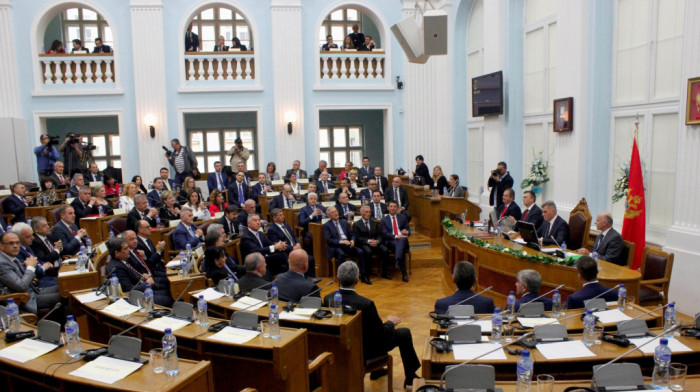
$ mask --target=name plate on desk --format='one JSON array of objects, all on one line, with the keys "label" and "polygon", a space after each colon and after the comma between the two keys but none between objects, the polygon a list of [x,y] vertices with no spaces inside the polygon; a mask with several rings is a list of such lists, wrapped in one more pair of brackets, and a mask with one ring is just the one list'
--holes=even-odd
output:
[{"label": "name plate on desk", "polygon": [[309,183],[309,179],[308,178],[304,178],[302,179],[298,179],[297,182],[301,184],[307,184]]},{"label": "name plate on desk", "polygon": [[119,215],[126,214],[126,212],[125,208],[118,208],[113,210],[114,215]]},{"label": "name plate on desk", "polygon": [[267,192],[265,195],[268,197],[272,197],[276,196],[280,194],[280,192]]},{"label": "name plate on desk", "polygon": [[102,182],[98,181],[91,181],[93,182],[89,182],[89,187],[92,188],[100,187],[104,185]]},{"label": "name plate on desk", "polygon": [[284,185],[284,180],[272,180],[271,183],[271,185]]},{"label": "name plate on desk", "polygon": [[181,220],[177,219],[179,220],[173,220],[169,221],[169,227],[175,227],[179,224]]}]

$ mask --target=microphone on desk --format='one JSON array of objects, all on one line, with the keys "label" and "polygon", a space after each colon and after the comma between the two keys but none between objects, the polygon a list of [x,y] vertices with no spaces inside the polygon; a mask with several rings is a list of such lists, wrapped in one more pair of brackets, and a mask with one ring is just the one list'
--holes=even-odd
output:
[{"label": "microphone on desk", "polygon": [[[592,298],[587,301],[589,301],[600,298],[601,297],[608,293],[617,289],[621,286],[621,284],[617,284],[617,285],[607,290]],[[590,310],[597,311],[606,310],[604,309],[592,309]]]},{"label": "microphone on desk", "polygon": [[[326,284],[304,296],[302,298],[310,297],[314,294],[331,285],[335,283],[334,281],[331,281]],[[285,311],[292,312],[294,309],[295,305],[294,301],[288,301],[284,308]]]},{"label": "microphone on desk", "polygon": [[[153,309],[148,312],[148,319],[157,318],[168,316],[173,314],[172,310],[164,309]],[[173,305],[180,300],[182,296],[189,288],[193,284],[194,280],[190,280],[184,289],[180,293],[177,298],[173,301]]]},{"label": "microphone on desk", "polygon": [[[36,336],[35,335],[34,331],[22,331],[14,332],[7,330],[5,333],[5,342],[12,342]],[[46,326],[39,326],[38,324],[45,319],[56,310],[63,306],[60,302],[55,304],[53,308],[37,322],[38,327],[39,337],[43,336],[42,335],[41,330]],[[53,322],[47,323],[56,325],[56,329],[55,333],[60,335],[60,325]],[[51,325],[47,326],[51,329]]]},{"label": "microphone on desk", "polygon": [[259,286],[247,291],[241,291],[237,294],[232,298],[236,300],[250,294],[253,290],[260,289],[261,289],[274,283],[274,281],[272,281],[265,284]]},{"label": "microphone on desk", "polygon": [[461,301],[454,305],[460,305],[482,294],[486,292],[491,290],[493,287],[494,286],[489,286],[483,290]]},{"label": "microphone on desk", "polygon": [[180,293],[178,296],[173,302],[178,302],[176,301],[180,300],[183,295],[189,288],[193,284],[194,280],[189,280],[188,284],[186,286]]},{"label": "microphone on desk", "polygon": [[95,290],[96,294],[107,294],[106,290],[110,283],[110,278],[116,269],[116,267],[113,267],[105,276],[105,278],[101,284]]},{"label": "microphone on desk", "polygon": [[626,320],[620,323],[617,327],[619,328],[629,322],[640,318],[651,313],[662,309],[667,307],[674,302],[664,305],[660,306],[656,308],[641,314],[635,317],[628,320]]},{"label": "microphone on desk", "polygon": [[52,309],[40,319],[39,319],[37,323],[44,320],[55,311],[63,306],[62,305],[59,301],[58,303],[56,303]]},{"label": "microphone on desk", "polygon": [[565,284],[561,284],[555,288],[533,299],[527,302],[520,305],[521,307],[524,305],[526,305],[536,301],[546,296],[555,291],[560,289],[565,286]]}]

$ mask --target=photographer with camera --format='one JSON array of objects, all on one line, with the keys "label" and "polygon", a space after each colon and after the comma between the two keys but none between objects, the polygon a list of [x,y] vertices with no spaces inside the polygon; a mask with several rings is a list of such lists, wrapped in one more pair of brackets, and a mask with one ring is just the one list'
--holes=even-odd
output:
[{"label": "photographer with camera", "polygon": [[50,136],[46,134],[42,134],[40,138],[41,146],[37,146],[34,150],[37,160],[37,168],[40,178],[50,176],[53,172],[55,162],[60,159],[59,153],[55,146],[58,145],[58,136]]},{"label": "photographer with camera", "polygon": [[228,153],[231,157],[230,160],[230,164],[231,168],[237,167],[237,162],[242,162],[246,163],[249,158],[250,154],[249,150],[243,146],[242,141],[238,136],[234,142],[234,146],[230,149],[229,149]]},{"label": "photographer with camera", "polygon": [[503,202],[502,198],[505,190],[513,187],[514,181],[507,170],[507,164],[503,161],[498,163],[497,169],[492,171],[488,181],[487,185],[491,190],[489,200],[489,205],[499,207]]},{"label": "photographer with camera", "polygon": [[171,140],[171,145],[174,151],[169,151],[165,146],[161,147],[166,151],[165,155],[169,162],[175,169],[176,174],[175,181],[176,186],[182,186],[187,177],[191,176],[195,179],[199,178],[200,174],[197,168],[197,161],[194,153],[190,149],[185,146],[181,145],[179,139],[176,138]]},{"label": "photographer with camera", "polygon": [[63,143],[59,146],[58,151],[64,154],[65,173],[69,176],[71,176],[77,172],[82,172],[81,162],[84,152],[83,153],[82,136],[71,132],[66,135]]}]

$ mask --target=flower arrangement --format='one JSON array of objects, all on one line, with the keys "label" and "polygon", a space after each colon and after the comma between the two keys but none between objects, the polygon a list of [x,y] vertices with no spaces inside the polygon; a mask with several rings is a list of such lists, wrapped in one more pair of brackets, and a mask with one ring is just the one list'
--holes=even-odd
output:
[{"label": "flower arrangement", "polygon": [[[612,203],[616,203],[621,200],[623,200],[626,202],[628,194],[628,187],[630,164],[630,160],[628,159],[618,165],[617,169],[618,175],[613,186]],[[645,162],[641,161],[644,180],[646,180],[644,174],[646,171]],[[646,183],[644,187],[646,191]]]},{"label": "flower arrangement", "polygon": [[535,154],[534,158],[530,166],[530,171],[529,176],[522,181],[520,185],[521,189],[524,189],[528,187],[539,187],[550,180],[547,173],[548,162],[544,161],[542,156],[542,152],[538,152],[540,153]]}]

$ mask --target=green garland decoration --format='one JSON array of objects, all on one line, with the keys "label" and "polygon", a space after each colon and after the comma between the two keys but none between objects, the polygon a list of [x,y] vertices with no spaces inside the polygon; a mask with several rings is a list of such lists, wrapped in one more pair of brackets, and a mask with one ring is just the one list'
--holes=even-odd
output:
[{"label": "green garland decoration", "polygon": [[536,255],[529,254],[523,251],[504,247],[501,245],[495,245],[478,237],[469,236],[456,228],[450,219],[447,216],[441,223],[449,236],[471,243],[479,247],[493,250],[514,256],[518,258],[537,263],[567,266],[574,266],[576,261],[572,259],[556,258],[540,254]]}]

